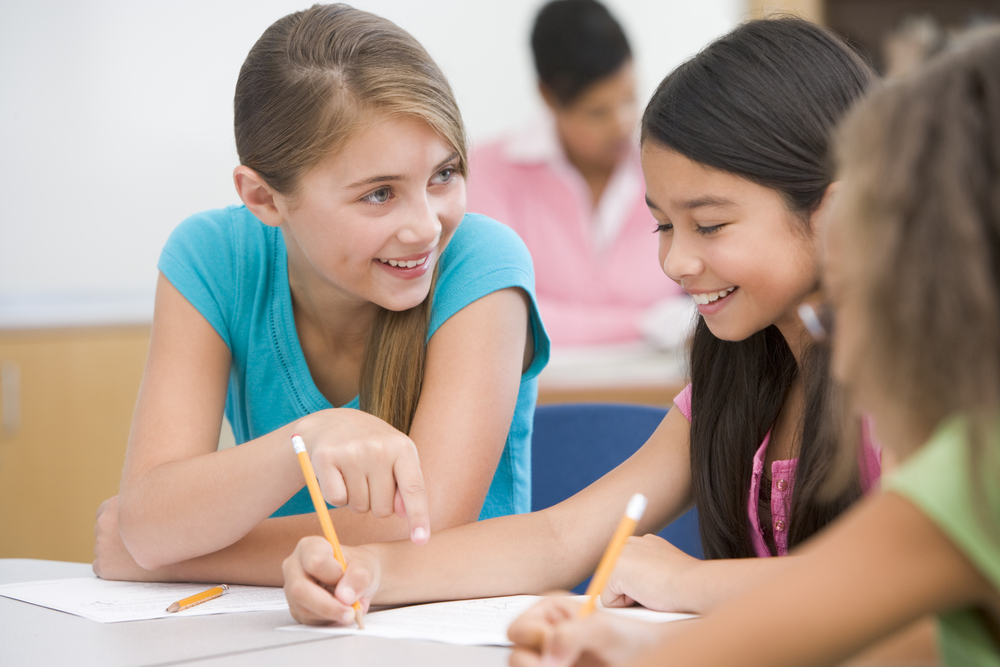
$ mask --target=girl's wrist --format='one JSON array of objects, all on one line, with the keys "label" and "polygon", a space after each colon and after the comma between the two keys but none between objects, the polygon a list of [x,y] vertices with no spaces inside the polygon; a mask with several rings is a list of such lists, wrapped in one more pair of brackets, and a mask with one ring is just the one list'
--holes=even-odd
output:
[{"label": "girl's wrist", "polygon": [[294,421],[275,432],[279,435],[278,447],[282,454],[282,461],[294,493],[305,485],[302,468],[298,460],[298,456],[292,444],[292,437],[298,435],[302,438],[311,459],[312,451],[311,445],[315,439],[314,426],[315,414],[309,414]]},{"label": "girl's wrist", "polygon": [[385,561],[384,545],[372,543],[351,548],[355,558],[360,558],[366,565],[376,585],[375,589],[371,596],[370,604],[384,604],[383,600],[392,598],[391,591],[387,589],[387,582],[384,576],[384,570],[382,566]]},{"label": "girl's wrist", "polygon": [[692,558],[692,562],[681,568],[673,578],[672,597],[677,612],[704,613],[705,576],[706,562]]},{"label": "girl's wrist", "polygon": [[[289,428],[285,434],[285,438],[289,451],[293,451],[291,443],[291,436],[298,435],[302,438],[307,451],[312,455],[315,444],[322,434],[322,428],[319,424],[319,417],[325,413],[332,412],[336,409],[329,409],[303,416],[289,424]],[[297,462],[295,468],[299,470]]]}]

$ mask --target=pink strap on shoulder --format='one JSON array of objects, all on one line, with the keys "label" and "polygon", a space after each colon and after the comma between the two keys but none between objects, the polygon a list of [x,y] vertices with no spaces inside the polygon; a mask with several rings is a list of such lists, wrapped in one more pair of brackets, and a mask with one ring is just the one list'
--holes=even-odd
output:
[{"label": "pink strap on shoulder", "polygon": [[689,383],[673,400],[674,405],[677,407],[690,423],[692,413],[691,406],[692,384]]},{"label": "pink strap on shoulder", "polygon": [[881,448],[874,436],[874,426],[872,418],[866,415],[862,419],[862,427],[861,450],[859,454],[859,464],[862,489],[865,493],[878,486],[881,474]]}]

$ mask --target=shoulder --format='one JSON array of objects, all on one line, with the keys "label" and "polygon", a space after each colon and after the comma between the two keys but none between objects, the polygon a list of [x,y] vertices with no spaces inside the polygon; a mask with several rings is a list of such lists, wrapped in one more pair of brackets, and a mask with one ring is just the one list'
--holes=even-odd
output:
[{"label": "shoulder", "polygon": [[273,256],[272,247],[278,242],[279,230],[265,226],[244,206],[232,206],[227,208],[205,211],[191,216],[178,225],[171,234],[161,254],[158,267],[175,286],[186,280],[197,280],[201,282],[229,282],[238,280],[240,275],[250,275],[266,269],[265,265]]},{"label": "shoulder", "polygon": [[259,244],[265,235],[264,226],[245,206],[232,206],[224,208],[209,210],[194,214],[183,221],[173,230],[164,249],[167,253],[183,250],[190,252],[214,255],[222,248],[255,240]]},{"label": "shoulder", "polygon": [[470,273],[484,277],[497,272],[522,272],[530,281],[533,292],[534,275],[531,256],[522,240],[512,228],[483,215],[471,213],[464,217],[441,257],[441,280],[452,274]]},{"label": "shoulder", "polygon": [[1000,487],[995,483],[1000,474],[1000,434],[994,432],[991,443],[980,451],[973,452],[966,420],[954,416],[940,425],[927,444],[908,458],[883,482],[886,489],[902,495],[912,502],[945,533],[948,537],[995,586],[1000,588]]},{"label": "shoulder", "polygon": [[692,384],[689,383],[673,400],[675,406],[690,422],[692,413],[691,406],[692,388]]},{"label": "shoulder", "polygon": [[469,213],[462,221],[441,257],[438,269],[439,273],[432,301],[428,337],[429,339],[444,322],[470,304],[491,293],[510,288],[520,288],[528,297],[529,316],[534,336],[535,360],[525,377],[534,377],[548,360],[549,340],[540,317],[535,292],[534,274],[531,257],[522,240],[512,229],[488,217]]},{"label": "shoulder", "polygon": [[169,281],[213,326],[228,343],[244,299],[254,298],[259,276],[269,273],[275,253],[271,251],[280,240],[279,230],[265,226],[242,205],[198,213],[184,220],[171,234],[160,256],[158,268]]}]

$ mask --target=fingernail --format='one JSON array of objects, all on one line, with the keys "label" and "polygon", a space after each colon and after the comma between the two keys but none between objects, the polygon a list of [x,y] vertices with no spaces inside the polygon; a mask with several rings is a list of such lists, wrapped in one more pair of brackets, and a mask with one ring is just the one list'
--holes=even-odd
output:
[{"label": "fingernail", "polygon": [[422,527],[418,527],[413,530],[412,537],[412,541],[419,542],[425,540],[427,537],[427,531]]},{"label": "fingernail", "polygon": [[[343,586],[338,589],[339,597],[347,603],[352,603],[356,600],[356,595],[352,588],[347,586]],[[351,613],[353,614],[353,610]]]},{"label": "fingernail", "polygon": [[560,667],[561,663],[553,654],[549,653],[544,655],[543,656],[542,663],[543,667]]},{"label": "fingernail", "polygon": [[345,612],[342,618],[341,622],[345,624],[353,624],[355,620],[355,613],[353,609]]}]

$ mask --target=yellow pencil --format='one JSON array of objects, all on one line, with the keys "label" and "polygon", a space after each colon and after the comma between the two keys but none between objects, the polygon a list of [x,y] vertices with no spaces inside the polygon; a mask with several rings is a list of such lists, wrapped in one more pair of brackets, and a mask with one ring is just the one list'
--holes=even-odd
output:
[{"label": "yellow pencil", "polygon": [[165,610],[170,613],[175,613],[200,604],[224,595],[230,588],[226,585],[220,585],[173,603]]},{"label": "yellow pencil", "polygon": [[[322,528],[324,535],[334,550],[334,556],[345,572],[347,565],[344,557],[324,500],[321,493],[316,476],[303,441],[299,435],[295,434],[292,438],[292,442],[304,475],[307,486]],[[363,616],[360,601],[354,602],[355,618],[359,629],[364,629]]]},{"label": "yellow pencil", "polygon": [[588,598],[580,610],[579,617],[584,618],[594,611],[598,599],[611,573],[628,537],[632,535],[638,522],[641,518],[647,505],[647,498],[643,495],[638,493],[633,495],[628,503],[626,510],[610,542],[586,591]]}]

